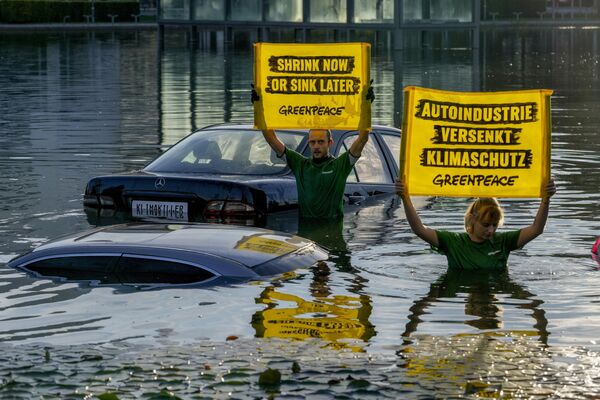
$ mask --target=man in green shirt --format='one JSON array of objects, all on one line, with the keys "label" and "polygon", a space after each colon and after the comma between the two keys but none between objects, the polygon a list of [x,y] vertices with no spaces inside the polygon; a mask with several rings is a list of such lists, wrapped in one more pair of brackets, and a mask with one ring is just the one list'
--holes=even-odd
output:
[{"label": "man in green shirt", "polygon": [[453,233],[442,230],[435,230],[423,225],[407,193],[402,179],[396,182],[396,192],[402,199],[407,220],[414,233],[427,242],[435,249],[447,256],[449,267],[472,270],[481,269],[497,269],[506,268],[508,257],[510,252],[523,246],[538,236],[543,232],[548,216],[550,197],[554,195],[556,191],[554,180],[550,179],[545,188],[545,195],[542,199],[534,221],[531,225],[519,230],[496,233],[497,228],[503,223],[503,210],[494,198],[479,198],[470,205],[465,214],[465,233]]},{"label": "man in green shirt", "polygon": [[308,158],[286,147],[276,135],[274,130],[264,130],[263,134],[267,142],[276,153],[278,157],[284,157],[288,165],[295,175],[298,194],[299,210],[300,216],[304,218],[324,218],[333,220],[343,218],[343,197],[346,180],[356,162],[361,155],[363,149],[368,140],[369,130],[360,130],[357,138],[353,143],[348,151],[336,158],[329,153],[333,142],[330,131],[323,129],[313,129],[309,131],[308,142],[312,156]]}]

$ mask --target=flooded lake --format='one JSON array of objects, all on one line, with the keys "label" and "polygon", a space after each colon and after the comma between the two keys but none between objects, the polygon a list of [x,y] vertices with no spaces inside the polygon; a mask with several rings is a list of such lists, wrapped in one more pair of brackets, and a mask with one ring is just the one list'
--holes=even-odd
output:
[{"label": "flooded lake", "polygon": [[[252,122],[249,94],[253,63],[251,51],[188,50],[183,33],[167,31],[164,50],[160,50],[155,31],[0,34],[0,349],[0,398],[88,398],[111,392],[122,398],[258,398],[327,398],[530,397],[591,398],[600,394],[600,268],[589,251],[600,230],[600,29],[484,31],[480,50],[373,50],[372,73],[377,98],[373,106],[373,123],[399,126],[402,118],[402,87],[412,85],[459,91],[487,91],[538,88],[552,89],[552,171],[558,186],[544,234],[511,255],[508,274],[497,276],[449,273],[444,259],[411,233],[398,199],[392,197],[346,212],[342,237],[333,237],[335,251],[324,266],[307,268],[271,280],[205,288],[169,288],[151,291],[35,278],[4,266],[11,258],[60,235],[89,228],[96,223],[83,210],[83,189],[92,176],[140,168],[193,129],[220,122]],[[461,231],[468,199],[456,198],[416,198],[423,221],[431,227]],[[532,223],[539,200],[502,200],[506,213],[505,229],[516,229]],[[259,375],[268,368],[281,372],[281,384],[271,385]]]}]

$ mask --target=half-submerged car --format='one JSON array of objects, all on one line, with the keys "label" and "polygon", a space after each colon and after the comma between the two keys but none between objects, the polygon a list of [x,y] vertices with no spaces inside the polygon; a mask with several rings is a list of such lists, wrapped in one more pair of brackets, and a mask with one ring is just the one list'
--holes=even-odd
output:
[{"label": "half-submerged car", "polygon": [[[189,135],[174,145],[141,170],[113,175],[94,177],[87,184],[84,197],[84,207],[88,216],[105,215],[107,210],[124,211],[134,218],[161,218],[179,221],[208,221],[247,220],[253,224],[264,220],[270,214],[297,208],[297,194],[294,176],[282,159],[278,158],[265,141],[261,132],[244,125],[218,125],[204,128]],[[368,142],[347,181],[344,199],[347,204],[357,204],[371,197],[394,192],[394,181],[398,172],[400,145],[400,130],[391,127],[375,126]],[[290,148],[309,156],[310,150],[307,144],[307,131],[293,130],[277,130],[278,137]],[[334,143],[332,154],[337,155],[347,150],[357,137],[357,131],[332,131]]]},{"label": "half-submerged car", "polygon": [[260,228],[220,224],[174,224],[130,223],[98,228],[51,241],[9,261],[8,266],[24,271],[34,276],[62,280],[91,281],[97,284],[156,285],[234,282],[259,279],[284,273],[298,268],[309,267],[318,261],[327,259],[327,253],[312,241],[296,236]]}]

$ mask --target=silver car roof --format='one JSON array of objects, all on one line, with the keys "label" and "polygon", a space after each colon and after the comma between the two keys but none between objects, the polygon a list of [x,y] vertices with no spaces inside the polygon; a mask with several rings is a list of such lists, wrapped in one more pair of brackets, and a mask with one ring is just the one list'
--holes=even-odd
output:
[{"label": "silver car roof", "polygon": [[105,227],[59,238],[40,246],[29,253],[11,260],[9,266],[18,267],[39,259],[58,256],[63,254],[71,256],[81,254],[119,254],[160,257],[198,263],[225,275],[244,276],[243,269],[250,268],[303,249],[316,246],[312,241],[296,236],[259,228],[217,224],[130,223]]}]

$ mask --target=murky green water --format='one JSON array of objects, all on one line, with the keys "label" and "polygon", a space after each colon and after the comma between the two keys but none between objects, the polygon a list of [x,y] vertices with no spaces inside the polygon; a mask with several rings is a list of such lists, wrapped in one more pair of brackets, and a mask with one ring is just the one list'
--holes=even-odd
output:
[{"label": "murky green water", "polygon": [[[401,120],[402,86],[415,85],[453,90],[552,89],[552,170],[559,187],[544,234],[510,257],[508,276],[458,276],[446,273],[445,258],[433,253],[410,232],[396,198],[386,199],[346,213],[342,236],[325,238],[337,248],[326,266],[308,268],[274,280],[221,287],[148,291],[37,279],[3,266],[10,258],[56,236],[91,226],[82,208],[82,190],[91,176],[141,167],[168,146],[195,128],[218,122],[249,122],[252,118],[248,89],[253,76],[251,52],[188,51],[183,34],[168,33],[164,52],[158,49],[155,32],[10,34],[0,35],[0,302],[0,398],[87,398],[111,391],[124,399],[174,394],[182,398],[324,397],[359,398],[495,397],[578,398],[600,394],[600,274],[599,267],[590,257],[591,244],[600,233],[600,60],[597,29],[485,32],[480,50],[374,52],[372,70],[377,97],[372,122],[398,126]],[[461,231],[466,198],[414,199],[426,224]],[[537,209],[537,201],[506,199],[507,230],[530,224]],[[260,385],[260,374],[269,367],[282,372],[280,385]]]}]

